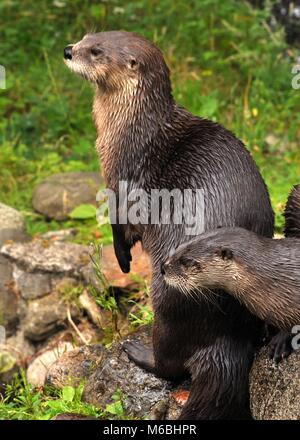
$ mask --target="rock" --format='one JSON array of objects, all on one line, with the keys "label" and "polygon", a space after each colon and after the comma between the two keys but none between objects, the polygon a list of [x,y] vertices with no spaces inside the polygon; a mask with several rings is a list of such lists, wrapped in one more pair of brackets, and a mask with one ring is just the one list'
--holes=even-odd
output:
[{"label": "rock", "polygon": [[20,368],[26,367],[28,361],[34,353],[35,349],[32,344],[31,344],[24,338],[24,334],[22,330],[20,330],[13,336],[8,338],[0,344],[0,388],[2,388],[3,384],[9,383],[12,379],[14,374],[19,371]]},{"label": "rock", "polygon": [[254,363],[252,369],[250,379],[251,409],[254,418],[262,420],[300,420],[300,350],[295,351],[286,359],[275,365],[269,358],[268,353],[268,349],[264,348],[259,354]]},{"label": "rock", "polygon": [[[167,381],[159,378],[141,369],[128,359],[127,355],[122,349],[121,343],[116,343],[109,349],[104,351],[100,364],[88,379],[84,390],[83,399],[87,402],[105,409],[108,404],[112,403],[112,397],[118,389],[124,395],[123,406],[126,414],[138,418],[157,418],[157,413],[162,413],[161,417],[170,417],[171,397],[170,392],[175,388]],[[150,331],[141,330],[129,338],[141,340],[147,343],[151,340]],[[181,407],[177,404],[177,410],[173,408],[172,417],[174,418],[178,416]],[[173,404],[176,403],[173,399]]]},{"label": "rock", "polygon": [[[44,297],[35,300],[29,301],[26,316],[23,323],[23,326],[26,337],[33,341],[40,341],[45,339],[52,334],[62,328],[63,325],[67,319],[67,314],[68,306],[56,291]],[[79,312],[77,308],[72,306],[70,309],[71,317],[77,317]]]},{"label": "rock", "polygon": [[[90,319],[96,326],[101,326],[99,327],[104,328],[104,322],[103,322],[105,318],[102,310],[98,306],[93,298],[88,292],[87,290],[84,290],[82,294],[79,297],[79,301],[80,305],[87,314]],[[107,320],[104,321],[107,323]]]},{"label": "rock", "polygon": [[10,333],[15,329],[18,323],[19,319],[19,296],[12,277],[12,265],[7,259],[0,255],[0,325],[5,326],[7,332]]},{"label": "rock", "polygon": [[36,188],[33,195],[32,203],[35,210],[51,219],[54,219],[59,221],[67,219],[70,212],[76,207],[82,204],[96,204],[96,195],[103,181],[99,173],[85,172],[71,172],[73,173],[56,174],[49,177],[39,184]]},{"label": "rock", "polygon": [[95,417],[90,416],[86,416],[82,414],[74,413],[61,413],[52,418],[51,420],[97,420],[97,418]]},{"label": "rock", "polygon": [[[0,325],[4,325],[9,334],[13,331],[18,323],[19,317],[18,313],[19,303],[18,295],[13,282],[12,273],[12,265],[10,261],[0,254]],[[4,204],[0,203],[0,249],[6,241],[24,241],[28,239],[26,232],[24,216],[16,210]]]},{"label": "rock", "polygon": [[52,291],[51,278],[50,273],[35,273],[27,272],[21,269],[15,265],[13,272],[13,278],[19,291],[21,295],[24,299],[35,299],[46,295]]},{"label": "rock", "polygon": [[14,243],[4,245],[1,249],[1,254],[28,272],[48,272],[58,274],[62,274],[66,276],[71,276],[77,278],[81,278],[81,274],[82,268],[90,262],[89,251],[89,247],[73,243],[66,243],[58,241],[50,242],[37,239],[27,243]]},{"label": "rock", "polygon": [[70,342],[66,342],[60,341],[57,346],[51,349],[47,350],[40,354],[32,361],[28,367],[26,375],[27,375],[28,382],[34,386],[39,387],[45,384],[47,374],[52,365],[62,356],[66,353],[71,351],[75,348]]},{"label": "rock", "polygon": [[62,388],[67,385],[75,387],[80,385],[83,380],[88,378],[102,361],[102,357],[105,350],[101,345],[87,345],[66,353],[61,357],[52,365],[47,374],[47,384],[58,388]]},{"label": "rock", "polygon": [[4,204],[0,203],[0,248],[7,240],[18,241],[24,241],[28,239],[26,232],[25,222],[24,218],[22,214],[16,210]]},{"label": "rock", "polygon": [[78,232],[76,228],[68,228],[70,229],[66,229],[54,231],[49,231],[41,235],[40,238],[44,240],[59,241],[63,241],[67,240],[76,236]]}]

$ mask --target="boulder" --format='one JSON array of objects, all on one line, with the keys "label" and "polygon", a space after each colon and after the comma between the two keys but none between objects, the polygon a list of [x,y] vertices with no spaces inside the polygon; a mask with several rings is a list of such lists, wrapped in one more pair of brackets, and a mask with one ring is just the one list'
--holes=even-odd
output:
[{"label": "boulder", "polygon": [[46,295],[52,291],[51,277],[49,273],[35,273],[27,272],[21,269],[15,265],[13,272],[13,278],[16,285],[23,299],[29,300],[30,299],[35,299]]},{"label": "boulder", "polygon": [[251,409],[254,418],[261,420],[300,420],[300,350],[294,351],[288,358],[281,361],[278,365],[269,359],[269,350],[264,347],[255,360],[251,371],[250,380]]},{"label": "boulder", "polygon": [[4,257],[0,255],[0,325],[5,326],[7,332],[11,333],[16,327],[18,323],[19,319],[19,296],[14,284],[13,280],[12,275],[13,268],[11,263]]},{"label": "boulder", "polygon": [[28,239],[28,236],[26,232],[25,220],[22,214],[16,210],[4,204],[0,203],[0,248],[6,241],[10,240],[18,242],[19,241],[24,241]]},{"label": "boulder", "polygon": [[[12,272],[12,265],[10,261],[2,255],[0,255],[0,325],[4,325],[8,334],[10,334],[15,328],[18,323],[19,317],[19,297],[13,281]],[[28,239],[26,232],[25,221],[23,215],[16,210],[4,204],[0,203],[0,249],[6,241],[24,241]]]},{"label": "boulder", "polygon": [[28,382],[34,386],[39,387],[45,384],[47,374],[52,365],[62,356],[66,353],[71,351],[75,348],[70,342],[60,341],[58,345],[52,348],[53,349],[46,350],[37,356],[29,365],[26,374]]},{"label": "boulder", "polygon": [[27,311],[25,318],[23,322],[23,326],[26,337],[33,341],[41,341],[45,339],[62,328],[67,319],[68,307],[72,318],[78,316],[79,311],[76,307],[68,305],[57,292],[53,292],[53,293],[38,299],[33,300],[28,302]]},{"label": "boulder", "polygon": [[81,278],[81,269],[90,262],[89,251],[89,247],[78,244],[58,241],[51,242],[37,239],[27,243],[10,243],[3,246],[1,250],[1,254],[27,272],[36,273],[38,272],[60,274],[66,276],[71,276],[77,278]]},{"label": "boulder", "polygon": [[3,384],[9,383],[12,379],[14,374],[19,371],[20,368],[25,368],[28,362],[33,355],[35,351],[35,347],[24,337],[24,333],[22,330],[18,330],[15,335],[7,338],[0,343],[0,390],[3,386]]},{"label": "boulder", "polygon": [[[179,391],[171,383],[143,370],[130,361],[122,348],[122,343],[117,342],[109,349],[104,351],[102,357],[101,361],[95,370],[89,377],[86,383],[83,395],[84,400],[89,403],[105,409],[107,405],[113,402],[112,397],[119,390],[124,397],[122,401],[125,413],[131,417],[140,418],[177,418],[184,402],[177,401],[171,391]],[[141,329],[128,338],[142,341],[145,343],[151,343],[151,332],[149,328]]]},{"label": "boulder", "polygon": [[49,218],[54,219],[59,221],[67,219],[71,211],[76,207],[83,204],[96,204],[96,195],[101,185],[103,185],[103,180],[99,173],[87,172],[72,172],[68,173],[55,174],[47,178],[37,186],[33,194],[32,204],[35,210]]},{"label": "boulder", "polygon": [[58,388],[62,388],[65,386],[71,386],[75,387],[80,385],[81,382],[89,377],[101,362],[105,350],[101,345],[95,344],[97,345],[86,345],[64,354],[54,363],[52,365],[47,373],[47,384]]}]

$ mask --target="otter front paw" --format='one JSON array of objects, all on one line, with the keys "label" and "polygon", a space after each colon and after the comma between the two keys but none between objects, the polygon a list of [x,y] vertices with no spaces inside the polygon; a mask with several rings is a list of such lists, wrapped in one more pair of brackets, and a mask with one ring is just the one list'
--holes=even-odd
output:
[{"label": "otter front paw", "polygon": [[115,250],[116,257],[118,261],[120,267],[123,273],[126,273],[130,272],[130,263],[132,260],[132,258],[129,247],[127,250],[121,249]]},{"label": "otter front paw", "polygon": [[149,347],[146,346],[141,343],[134,341],[125,341],[122,346],[123,350],[125,351],[129,358],[131,360],[137,365],[142,368],[150,372],[154,372],[155,368],[155,364],[153,350]]},{"label": "otter front paw", "polygon": [[290,333],[283,331],[279,331],[271,340],[268,345],[270,350],[269,355],[270,359],[274,360],[275,363],[279,363],[282,359],[286,358],[292,353],[293,349],[291,343],[291,337]]}]

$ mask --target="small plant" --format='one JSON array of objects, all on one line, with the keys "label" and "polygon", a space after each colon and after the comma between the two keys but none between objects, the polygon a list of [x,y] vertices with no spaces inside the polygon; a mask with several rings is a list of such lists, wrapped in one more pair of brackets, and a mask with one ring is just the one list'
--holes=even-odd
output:
[{"label": "small plant", "polygon": [[69,281],[62,283],[58,288],[58,292],[61,297],[67,304],[71,305],[75,305],[79,308],[79,300],[78,302],[79,297],[83,292],[85,287],[81,284],[77,284],[74,282]]},{"label": "small plant", "polygon": [[112,397],[113,403],[107,405],[104,411],[104,414],[110,415],[114,416],[119,419],[125,419],[124,400],[124,396],[121,390],[119,389],[118,388]]},{"label": "small plant", "polygon": [[129,318],[130,322],[133,327],[139,327],[143,325],[148,325],[152,323],[154,318],[154,313],[149,306],[140,304],[133,301],[132,301],[138,309],[139,310],[135,313],[130,312],[129,314]]},{"label": "small plant", "polygon": [[91,294],[94,298],[97,304],[102,308],[107,311],[111,312],[111,320],[112,324],[113,336],[117,334],[119,337],[118,322],[118,308],[113,287],[110,284],[104,274],[102,268],[102,245],[95,243],[93,245],[93,252],[90,256],[92,261],[95,274],[97,280],[99,284],[99,290],[92,285],[91,284],[89,289]]}]

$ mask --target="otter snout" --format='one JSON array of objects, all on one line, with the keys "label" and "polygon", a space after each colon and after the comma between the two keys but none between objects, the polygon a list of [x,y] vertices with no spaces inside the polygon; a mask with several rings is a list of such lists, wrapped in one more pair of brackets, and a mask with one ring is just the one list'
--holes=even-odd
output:
[{"label": "otter snout", "polygon": [[161,264],[161,273],[162,275],[166,275],[167,272],[169,267],[169,261],[165,261],[165,262]]},{"label": "otter snout", "polygon": [[73,57],[72,50],[74,45],[69,45],[64,48],[64,59],[71,60],[72,60],[72,55]]}]

